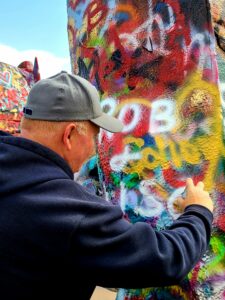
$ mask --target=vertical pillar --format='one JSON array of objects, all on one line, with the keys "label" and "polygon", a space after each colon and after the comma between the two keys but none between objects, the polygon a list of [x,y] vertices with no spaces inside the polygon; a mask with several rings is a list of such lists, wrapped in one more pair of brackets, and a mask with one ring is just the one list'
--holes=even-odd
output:
[{"label": "vertical pillar", "polygon": [[[216,203],[214,231],[208,252],[184,281],[178,286],[163,288],[152,288],[140,290],[121,290],[118,295],[118,299],[134,300],[153,299],[214,299],[223,299],[225,287],[224,251],[225,209],[225,193],[223,129],[216,57],[214,47],[215,43],[209,7],[209,3],[205,0],[162,1],[158,0],[110,0],[106,1],[96,0],[68,0],[68,30],[72,67],[74,72],[91,81],[97,88],[101,96],[101,103],[104,110],[120,119],[124,125],[123,133],[109,134],[102,129],[98,146],[105,195],[111,202],[120,204],[127,218],[132,222],[142,221],[150,223],[157,231],[168,227],[179,216],[173,209],[173,201],[184,189],[186,177],[192,177],[196,182],[202,179]],[[141,276],[134,273],[129,276]]]}]

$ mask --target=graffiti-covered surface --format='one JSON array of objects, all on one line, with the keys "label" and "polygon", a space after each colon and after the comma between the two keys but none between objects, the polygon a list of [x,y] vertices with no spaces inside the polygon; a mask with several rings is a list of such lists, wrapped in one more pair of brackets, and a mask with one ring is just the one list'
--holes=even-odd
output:
[{"label": "graffiti-covered surface", "polygon": [[223,123],[224,131],[225,133],[225,51],[222,51],[218,46],[217,49],[217,58],[219,70],[220,85],[221,95],[222,103],[223,119]]},{"label": "graffiti-covered surface", "polygon": [[220,87],[221,91],[221,95],[223,102],[223,117],[225,120],[224,116],[225,112],[225,1],[223,0],[211,0],[211,8],[213,24],[215,32],[217,43],[217,59],[219,70]]},{"label": "graffiti-covered surface", "polygon": [[78,1],[68,0],[68,30],[73,71],[94,83],[101,95],[101,104],[105,111],[119,118],[125,126],[122,133],[113,134],[101,131],[98,148],[100,162],[101,180],[105,194],[108,200],[114,203],[119,203],[126,217],[132,222],[142,221],[150,224],[157,230],[167,228],[178,216],[173,207],[173,203],[176,197],[183,192],[186,178],[191,176],[196,182],[202,179],[216,203],[214,228],[209,250],[180,286],[161,288],[152,288],[140,290],[119,290],[118,299],[134,300],[151,299],[225,299],[225,238],[224,234],[225,226],[224,150],[223,137],[222,107],[218,85],[218,78],[214,34],[211,22],[209,2],[202,0],[163,1],[155,0],[124,0],[118,1],[82,0]]},{"label": "graffiti-covered surface", "polygon": [[223,0],[210,0],[211,6],[212,18],[215,32],[219,48],[220,47],[224,52],[225,50],[225,1]]},{"label": "graffiti-covered surface", "polygon": [[20,66],[16,67],[0,61],[0,129],[8,132],[12,134],[16,134],[19,133],[19,124],[21,119],[23,107],[26,101],[30,88],[34,83],[40,79],[37,60],[35,60],[34,67],[32,63],[26,61],[20,64]]}]

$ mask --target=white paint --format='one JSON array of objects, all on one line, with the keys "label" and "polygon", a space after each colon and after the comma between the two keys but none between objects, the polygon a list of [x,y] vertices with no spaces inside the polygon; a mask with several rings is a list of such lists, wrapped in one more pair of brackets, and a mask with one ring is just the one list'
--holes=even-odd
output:
[{"label": "white paint", "polygon": [[221,100],[223,115],[223,130],[225,134],[225,117],[224,119],[225,111],[225,84],[224,82],[220,82],[219,87],[220,88]]},{"label": "white paint", "polygon": [[185,187],[181,187],[181,188],[176,189],[169,198],[168,200],[168,204],[167,205],[168,211],[173,218],[173,219],[177,219],[181,214],[182,213],[177,213],[175,210],[173,205],[176,199],[181,196],[182,192],[183,193],[185,189]]},{"label": "white paint", "polygon": [[121,172],[130,160],[140,160],[142,156],[140,152],[136,152],[134,153],[130,152],[130,146],[128,145],[126,146],[125,147],[124,152],[118,155],[113,156],[110,161],[110,166],[112,170],[117,172]]},{"label": "white paint", "polygon": [[222,101],[223,108],[225,108],[225,83],[223,82],[222,82],[219,84],[220,90]]},{"label": "white paint", "polygon": [[[101,101],[101,107],[103,111],[107,111],[107,114],[111,116],[114,116],[116,111],[117,101],[116,99],[112,97],[109,97]],[[114,133],[108,132],[110,131],[104,130],[102,129],[99,134],[99,142],[103,141],[102,140],[103,132],[105,132],[109,140],[113,138]]]},{"label": "white paint", "polygon": [[107,114],[110,114],[108,115],[113,116],[115,114],[117,103],[116,99],[112,97],[109,97],[101,101],[101,107],[103,111],[107,109]]},{"label": "white paint", "polygon": [[139,205],[139,201],[138,196],[135,190],[127,190],[123,182],[121,182],[120,187],[121,192],[120,197],[120,205],[122,210],[125,211],[127,206],[128,207],[132,208],[135,213],[144,217],[155,217],[160,216],[164,209],[164,208],[163,204],[155,199],[151,193],[150,195],[148,191],[145,187],[146,182],[142,181],[140,184],[140,191],[142,194],[142,199]]},{"label": "white paint", "polygon": [[[139,104],[126,104],[121,110],[119,115],[118,118],[124,125],[122,133],[127,133],[132,132],[137,125],[140,121],[141,117],[141,108]],[[126,114],[130,112],[130,114],[132,110],[133,114],[132,118],[128,124],[125,124],[125,121],[124,121]]]},{"label": "white paint", "polygon": [[159,201],[161,200],[155,198],[149,188],[150,185],[155,184],[149,180],[144,180],[140,182],[140,184],[139,189],[143,196],[141,203],[137,210],[138,210],[139,214],[146,217],[155,217],[160,216],[164,209],[163,203]]},{"label": "white paint", "polygon": [[126,200],[127,190],[125,189],[125,185],[122,181],[120,184],[120,206],[123,212],[125,212],[126,204]]},{"label": "white paint", "polygon": [[125,188],[125,184],[122,182],[121,181],[120,188],[121,191],[120,196],[120,205],[123,212],[125,212],[127,206],[131,207],[135,212],[138,204],[138,197],[135,191],[133,190],[128,190]]},{"label": "white paint", "polygon": [[[125,33],[118,35],[126,48],[130,48],[134,50],[137,48],[142,46],[143,40],[140,40],[139,37],[144,32],[146,32],[145,39],[151,39],[153,46],[153,50],[156,50],[160,54],[166,55],[170,53],[171,51],[166,50],[165,47],[166,36],[169,32],[175,25],[175,17],[174,12],[172,8],[169,4],[164,3],[167,6],[170,23],[164,23],[160,14],[154,14],[153,9],[153,5],[152,1],[149,1],[149,8],[147,20],[143,23],[131,33]],[[157,23],[159,37],[155,35],[154,27]]]},{"label": "white paint", "polygon": [[183,45],[184,49],[185,57],[184,56],[185,66],[191,59],[190,55],[191,57],[194,48],[196,44],[199,44],[199,60],[197,65],[199,70],[203,71],[205,68],[209,68],[212,72],[213,81],[216,83],[218,78],[217,67],[218,66],[214,65],[216,62],[216,57],[215,49],[214,44],[215,46],[215,40],[213,36],[207,31],[201,33],[197,32],[194,28],[191,28],[191,41],[190,45]]},{"label": "white paint", "polygon": [[150,118],[150,127],[149,132],[153,135],[159,134],[160,133],[169,132],[174,128],[176,124],[175,111],[175,103],[171,100],[166,99],[162,99],[156,101],[152,103],[152,108]]}]

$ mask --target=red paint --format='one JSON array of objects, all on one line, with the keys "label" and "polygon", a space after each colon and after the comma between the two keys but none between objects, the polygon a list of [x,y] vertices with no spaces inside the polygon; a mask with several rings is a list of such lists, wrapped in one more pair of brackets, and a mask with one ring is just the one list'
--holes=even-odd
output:
[{"label": "red paint", "polygon": [[223,231],[225,232],[225,215],[220,215],[216,221],[217,226]]},{"label": "red paint", "polygon": [[86,0],[69,0],[69,2],[68,6],[73,10],[75,10],[78,4],[83,3],[85,3]]},{"label": "red paint", "polygon": [[197,174],[186,174],[188,173],[184,170],[180,171],[173,169],[173,167],[172,166],[167,169],[165,169],[161,172],[163,172],[163,176],[165,180],[171,187],[176,188],[182,187],[186,185],[186,178],[191,177],[193,180],[194,184],[196,184],[200,181],[203,181],[208,168],[207,164],[206,164],[202,166],[202,170]]},{"label": "red paint", "polygon": [[87,15],[88,24],[87,28],[87,32],[91,33],[91,32],[96,26],[100,24],[100,23],[107,15],[107,5],[102,4],[102,1],[100,0],[95,0],[91,2],[86,10],[85,15]]}]

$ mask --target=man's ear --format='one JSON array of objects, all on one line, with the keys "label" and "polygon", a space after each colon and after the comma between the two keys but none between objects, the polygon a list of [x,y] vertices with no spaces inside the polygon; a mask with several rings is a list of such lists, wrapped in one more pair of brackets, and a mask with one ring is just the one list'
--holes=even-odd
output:
[{"label": "man's ear", "polygon": [[67,150],[71,150],[72,148],[72,138],[75,133],[75,128],[76,130],[75,124],[71,123],[68,125],[67,125],[64,131],[63,136],[63,143],[65,146]]}]

